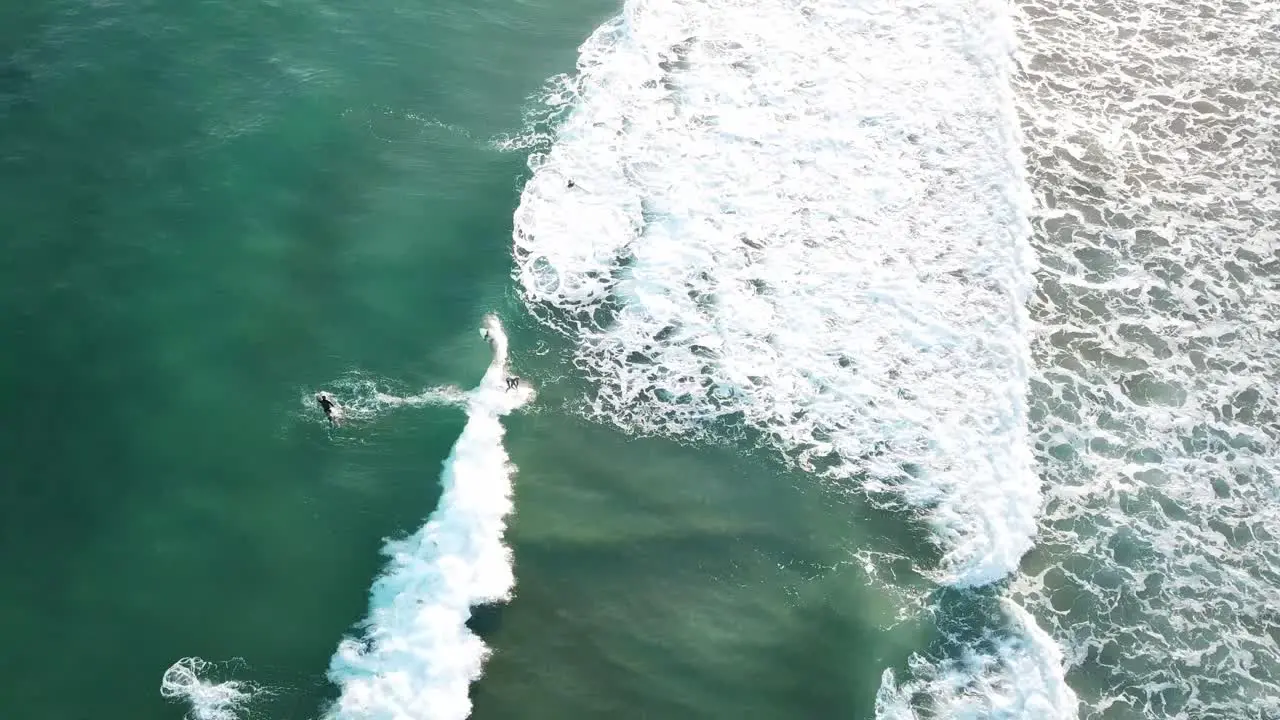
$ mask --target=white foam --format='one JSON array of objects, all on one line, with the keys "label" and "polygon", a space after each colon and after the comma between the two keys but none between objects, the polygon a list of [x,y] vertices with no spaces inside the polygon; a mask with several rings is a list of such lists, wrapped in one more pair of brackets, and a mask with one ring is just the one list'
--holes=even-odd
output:
[{"label": "white foam", "polygon": [[212,682],[205,678],[213,665],[197,657],[185,657],[172,664],[163,675],[160,693],[165,699],[186,701],[191,708],[187,717],[191,720],[235,720],[257,689],[251,684],[239,681]]},{"label": "white foam", "polygon": [[1067,649],[1074,674],[1090,681],[1078,689],[1091,716],[1173,719],[1280,717],[1280,501],[1280,244],[1276,160],[1280,139],[1280,3],[1270,2],[1189,3],[1145,0],[1035,0],[1021,3],[1022,71],[1016,78],[1025,123],[1031,184],[1041,199],[1032,218],[1043,263],[1041,287],[1030,309],[1040,326],[1030,417],[1049,500],[1034,561],[1012,585],[1014,594]]},{"label": "white foam", "polygon": [[425,390],[419,394],[408,396],[397,396],[381,392],[377,392],[374,397],[375,401],[384,406],[394,407],[402,406],[449,405],[465,405],[467,398],[465,393],[455,388],[449,387],[440,387]]},{"label": "white foam", "polygon": [[420,530],[406,539],[387,542],[384,552],[391,560],[371,590],[370,610],[361,638],[344,638],[332,660],[328,676],[342,692],[326,716],[335,719],[454,720],[467,717],[470,711],[469,684],[479,677],[489,649],[466,625],[474,605],[506,601],[515,582],[510,551],[503,543],[506,519],[512,509],[512,467],[504,450],[501,417],[534,398],[531,387],[506,392],[507,337],[496,317],[487,316],[483,332],[494,350],[493,360],[479,385],[467,395],[467,422],[444,465],[441,481],[443,491],[437,508]]},{"label": "white foam", "polygon": [[[467,392],[458,388],[447,386],[428,388],[414,394],[399,395],[383,391],[384,382],[359,371],[352,371],[325,388],[339,405],[343,414],[344,424],[357,424],[370,421],[392,408],[431,406],[465,406],[469,400]],[[316,389],[302,389],[298,401],[303,414],[320,422],[325,420],[315,400]]]},{"label": "white foam", "polygon": [[1007,89],[1012,39],[1006,7],[997,1],[698,0],[651,2],[636,0],[582,45],[577,76],[553,79],[543,103],[559,124],[550,151],[535,156],[515,219],[516,274],[532,313],[579,341],[577,362],[600,386],[587,411],[632,431],[698,437],[743,423],[801,466],[839,480],[852,481],[920,511],[933,528],[946,557],[938,579],[958,585],[985,584],[1009,574],[1032,541],[1040,498],[1024,428],[1028,354],[1024,308],[1031,268],[1016,132]]},{"label": "white foam", "polygon": [[1033,618],[1015,603],[1005,600],[1000,603],[1012,626],[1008,632],[997,634],[989,631],[981,643],[972,643],[956,658],[933,661],[915,653],[909,660],[909,679],[899,685],[892,670],[885,669],[876,700],[876,716],[881,720],[917,720],[921,718],[949,718],[957,720],[1069,720],[1076,717],[1078,700],[1063,678],[1062,653],[1052,638],[1037,626]]}]

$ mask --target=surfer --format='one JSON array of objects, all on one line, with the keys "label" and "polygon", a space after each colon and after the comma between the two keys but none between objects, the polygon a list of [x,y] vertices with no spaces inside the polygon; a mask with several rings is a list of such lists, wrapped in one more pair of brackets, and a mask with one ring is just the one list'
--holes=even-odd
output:
[{"label": "surfer", "polygon": [[516,376],[510,376],[506,378],[506,390],[509,391],[518,388],[520,382],[520,378]]},{"label": "surfer", "polygon": [[325,391],[321,391],[315,396],[317,402],[324,412],[328,420],[335,426],[339,426],[342,424],[343,412],[341,406],[337,404],[329,393]]}]

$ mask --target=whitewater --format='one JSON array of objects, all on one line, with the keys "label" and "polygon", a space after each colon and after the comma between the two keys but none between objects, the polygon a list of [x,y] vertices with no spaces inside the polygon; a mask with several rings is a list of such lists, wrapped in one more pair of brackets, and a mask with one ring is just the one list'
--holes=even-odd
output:
[{"label": "whitewater", "polygon": [[[379,407],[464,403],[468,420],[443,466],[440,502],[423,527],[407,538],[390,540],[382,550],[389,562],[371,588],[369,612],[357,635],[341,640],[327,674],[341,694],[322,716],[328,720],[459,720],[471,714],[470,686],[481,674],[489,649],[467,625],[474,606],[507,601],[515,583],[511,551],[503,542],[507,518],[512,511],[512,483],[515,470],[504,449],[502,417],[535,399],[536,391],[527,383],[507,391],[508,339],[496,315],[487,315],[480,332],[493,348],[493,358],[478,386],[465,394],[451,388],[430,389],[416,396],[399,397],[380,392],[368,380],[350,381],[343,386],[359,391],[349,397],[349,419],[369,419]],[[236,681],[214,682],[207,678],[210,664],[198,658],[183,658],[166,671],[161,690],[163,697],[188,701],[193,720],[229,720],[237,718],[264,689]]]},{"label": "whitewater", "polygon": [[[1280,718],[1280,491],[1280,234],[1280,131],[1280,3],[1239,1],[1215,6],[1146,1],[962,0],[952,3],[810,0],[634,1],[583,43],[575,72],[550,79],[529,131],[503,147],[534,150],[513,229],[514,278],[531,315],[572,342],[573,365],[591,384],[576,410],[631,433],[764,448],[830,486],[865,494],[904,523],[924,527],[938,552],[915,562],[940,590],[926,602],[943,638],[899,667],[884,667],[874,708],[878,718]],[[495,320],[485,321],[495,357],[479,388],[399,398],[353,380],[357,417],[408,404],[465,404],[469,420],[444,467],[441,504],[418,534],[391,542],[361,635],[342,640],[328,673],[341,692],[326,718],[465,718],[489,649],[465,626],[474,605],[506,600],[515,580],[503,538],[512,482],[500,418],[531,398],[502,392],[507,342]],[[209,681],[204,661],[189,657],[169,668],[162,693],[191,702],[194,718],[233,718],[261,688]]]},{"label": "whitewater", "polygon": [[1026,195],[1008,91],[1011,27],[1001,5],[974,1],[936,9],[924,3],[721,2],[628,3],[622,16],[599,29],[582,47],[578,75],[554,80],[546,103],[563,114],[550,150],[536,155],[515,221],[516,274],[532,312],[578,341],[578,366],[600,385],[592,414],[634,431],[699,436],[718,426],[744,425],[805,469],[882,492],[886,500],[918,509],[946,554],[938,578],[959,585],[982,585],[1007,575],[1030,545],[1040,498],[1025,432],[1025,395],[1028,359],[1025,306],[1033,260],[1026,238]]},{"label": "whitewater", "polygon": [[478,387],[467,396],[467,422],[445,463],[441,481],[443,490],[437,509],[418,532],[406,539],[389,542],[383,551],[391,561],[371,590],[370,612],[361,637],[343,639],[331,663],[329,677],[342,691],[326,718],[452,720],[470,715],[469,685],[480,676],[489,649],[466,625],[474,606],[506,601],[514,584],[511,551],[503,542],[506,519],[512,509],[512,467],[503,447],[501,417],[531,400],[533,390],[527,384],[512,392],[506,391],[507,338],[495,315],[486,317],[482,333],[493,347],[493,359]]},{"label": "whitewater", "polygon": [[[514,228],[515,273],[531,313],[576,343],[575,365],[595,382],[583,412],[629,431],[698,440],[751,440],[826,481],[864,491],[882,506],[929,528],[941,560],[918,568],[944,586],[977,588],[1009,577],[1032,545],[1042,500],[1031,451],[1026,402],[1031,362],[1027,310],[1036,261],[1028,239],[1030,206],[1011,87],[1015,38],[1009,8],[1001,3],[718,1],[627,4],[619,17],[598,29],[581,47],[577,73],[552,79],[544,99],[547,146],[534,154]],[[903,683],[886,667],[876,710],[881,717],[914,717],[921,694],[941,716],[1074,717],[1076,700],[1065,681],[1061,650],[1026,611],[1008,598],[995,607],[979,644],[954,641],[931,657],[916,656]]]},{"label": "whitewater", "polygon": [[581,45],[577,71],[549,81],[532,131],[508,146],[535,148],[512,234],[517,280],[531,314],[575,343],[574,365],[594,383],[579,410],[628,431],[699,441],[756,443],[830,483],[855,488],[930,529],[942,560],[919,568],[940,584],[995,598],[977,629],[940,618],[944,639],[901,672],[886,667],[875,709],[879,717],[1270,717],[1280,715],[1279,553],[1275,541],[1278,428],[1274,388],[1280,380],[1280,188],[1275,182],[1280,6],[1273,2],[1188,6],[1155,2],[844,2],[761,0],[634,1]]},{"label": "whitewater", "polygon": [[1280,718],[1280,547],[1275,530],[1280,518],[1280,250],[1280,189],[1276,171],[1280,140],[1280,2],[1201,3],[1038,0],[1018,3],[1021,72],[1014,77],[1026,139],[1029,179],[1035,195],[1032,238],[1043,264],[1030,310],[1036,323],[1030,417],[1037,463],[1048,497],[1037,546],[1013,581],[1011,597],[1028,607],[1066,652],[1073,687],[1081,689],[1084,717],[1191,718]]}]

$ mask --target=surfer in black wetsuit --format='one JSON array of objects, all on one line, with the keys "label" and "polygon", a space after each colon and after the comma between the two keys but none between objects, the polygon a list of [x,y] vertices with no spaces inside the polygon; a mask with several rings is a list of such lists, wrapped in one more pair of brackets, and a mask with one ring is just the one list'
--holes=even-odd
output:
[{"label": "surfer in black wetsuit", "polygon": [[317,402],[324,412],[328,420],[335,426],[340,426],[342,422],[342,409],[332,398],[329,393],[322,391],[315,396]]},{"label": "surfer in black wetsuit", "polygon": [[520,378],[516,376],[510,376],[506,378],[506,390],[510,391],[519,387]]}]

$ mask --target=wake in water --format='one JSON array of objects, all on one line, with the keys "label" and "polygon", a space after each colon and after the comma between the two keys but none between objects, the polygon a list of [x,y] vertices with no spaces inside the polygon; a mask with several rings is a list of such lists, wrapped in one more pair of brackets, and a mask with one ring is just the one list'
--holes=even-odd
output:
[{"label": "wake in water", "polygon": [[494,357],[479,386],[467,395],[468,421],[444,466],[441,502],[426,524],[410,538],[389,542],[383,550],[391,562],[371,590],[370,610],[362,637],[343,639],[331,663],[329,676],[342,692],[325,717],[334,718],[461,720],[470,714],[469,686],[480,675],[488,649],[466,625],[474,605],[506,601],[514,582],[510,551],[502,542],[506,518],[512,508],[511,481],[513,470],[503,447],[501,417],[533,399],[533,390],[524,384],[509,392],[506,385],[507,339],[496,317],[488,316],[482,331],[493,347]]},{"label": "wake in water", "polygon": [[[427,388],[416,394],[399,395],[384,391],[384,383],[361,372],[351,372],[325,387],[338,402],[343,410],[344,425],[371,421],[391,408],[433,406],[465,406],[468,401],[468,393],[455,387],[441,387]],[[323,419],[323,414],[317,407],[314,389],[302,389],[297,400],[303,417]]]}]

